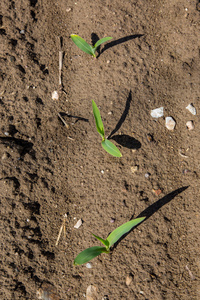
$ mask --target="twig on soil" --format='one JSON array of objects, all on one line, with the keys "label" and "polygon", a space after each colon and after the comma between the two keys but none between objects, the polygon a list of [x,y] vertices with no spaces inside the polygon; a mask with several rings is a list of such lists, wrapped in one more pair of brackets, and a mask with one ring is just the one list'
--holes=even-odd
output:
[{"label": "twig on soil", "polygon": [[62,49],[63,41],[62,37],[60,37],[60,43],[59,58],[59,84],[61,91],[62,89],[62,74],[63,58],[63,53]]},{"label": "twig on soil", "polygon": [[63,57],[63,51],[59,51],[59,85],[62,89],[62,71]]},{"label": "twig on soil", "polygon": [[74,140],[74,139],[68,136],[68,139],[72,140],[73,142]]},{"label": "twig on soil", "polygon": [[182,153],[181,154],[181,149],[179,149],[179,155],[185,158],[188,158],[188,156]]},{"label": "twig on soil", "polygon": [[191,279],[192,280],[196,279],[195,278],[191,271],[190,270],[186,264],[186,267],[185,267],[188,272]]},{"label": "twig on soil", "polygon": [[[68,95],[66,91],[62,88],[62,92],[63,91],[65,95]],[[68,101],[68,100],[67,99],[67,101]]]},{"label": "twig on soil", "polygon": [[58,115],[58,116],[63,123],[66,127],[68,130],[69,126],[65,121],[60,114],[59,112]]},{"label": "twig on soil", "polygon": [[66,234],[66,222],[67,214],[65,214],[64,217],[63,222],[60,228],[57,239],[55,246],[57,246],[59,242],[61,235],[62,231],[63,231],[64,235],[65,238]]}]

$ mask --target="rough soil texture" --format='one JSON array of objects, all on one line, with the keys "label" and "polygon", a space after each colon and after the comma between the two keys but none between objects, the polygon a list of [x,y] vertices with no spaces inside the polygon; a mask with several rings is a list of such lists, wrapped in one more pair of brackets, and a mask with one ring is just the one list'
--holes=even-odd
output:
[{"label": "rough soil texture", "polygon": [[[0,95],[0,160],[1,242],[1,282],[0,299],[85,299],[87,286],[94,285],[97,289],[97,299],[122,300],[143,299],[149,300],[172,299],[189,300],[200,299],[200,240],[199,236],[200,216],[199,180],[200,174],[200,38],[200,3],[193,1],[134,1],[108,0],[86,1],[7,0],[1,2],[0,29],[1,48],[0,59],[1,78]],[[91,261],[92,268],[88,269],[85,265],[74,267],[72,262],[78,253],[88,247],[100,244],[90,233],[97,234],[105,238],[113,229],[139,215],[147,216],[146,220],[119,242],[110,255],[103,254]],[[123,155],[120,159],[112,157],[103,150],[100,137],[96,131],[91,102],[93,98],[101,111],[106,133],[119,148]],[[100,54],[96,60],[79,50],[68,37],[73,32],[89,41],[111,35],[114,39],[100,48]],[[60,48],[60,37],[63,41],[62,49],[64,53],[62,80],[64,92],[59,90],[58,77],[58,55]],[[155,120],[150,116],[151,109],[164,106],[164,117]],[[165,116],[171,116],[177,121],[174,131],[166,130]],[[62,233],[57,247],[55,245],[65,214],[68,214],[66,225],[66,238]],[[192,102],[198,114],[193,116],[185,107]],[[57,89],[60,96],[58,101],[53,101],[50,94]],[[194,121],[194,130],[190,131],[185,127],[188,120]],[[79,230],[73,227],[80,218],[84,221]],[[57,114],[62,115],[69,128],[67,129]],[[131,282],[126,284],[127,275]]]}]

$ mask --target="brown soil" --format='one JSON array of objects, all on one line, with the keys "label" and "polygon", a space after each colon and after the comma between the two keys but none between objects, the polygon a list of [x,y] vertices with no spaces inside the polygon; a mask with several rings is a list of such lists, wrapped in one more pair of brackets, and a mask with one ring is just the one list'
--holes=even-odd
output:
[{"label": "brown soil", "polygon": [[[91,284],[98,288],[98,300],[139,299],[177,299],[186,300],[200,299],[199,215],[200,133],[200,44],[199,40],[200,20],[200,4],[196,1],[127,1],[45,0],[2,1],[0,21],[1,52],[0,57],[1,79],[0,93],[1,121],[0,149],[1,253],[1,284],[0,299],[85,299],[86,289]],[[90,232],[105,237],[116,227],[139,215],[146,215],[148,219],[120,241],[110,255],[102,255],[91,261],[93,268],[87,269],[85,265],[74,267],[73,260],[78,253],[88,247],[99,245]],[[96,130],[92,110],[91,99],[95,100],[101,111],[106,133],[119,148],[123,155],[120,159],[112,157],[103,150],[100,143],[101,139]],[[70,33],[77,33],[89,42],[97,37],[112,36],[112,41],[101,47],[99,57],[95,60],[78,49],[69,38]],[[62,78],[64,92],[60,91],[59,101],[53,101],[50,94],[55,90],[59,90],[58,79],[58,55],[60,48],[60,38],[62,38],[64,55]],[[173,132],[166,129],[164,117],[153,121],[150,110],[164,105],[164,116],[171,116],[177,121]],[[68,214],[66,225],[66,238],[61,235],[58,246],[54,246],[65,214]],[[192,102],[198,111],[194,117],[185,107]],[[189,132],[185,125],[188,120],[194,120],[194,130]],[[82,219],[84,224],[78,229],[73,228],[78,219]],[[61,114],[68,125],[68,130],[57,116]],[[126,278],[130,275],[132,282],[126,286]],[[160,188],[161,194],[155,195]]]}]

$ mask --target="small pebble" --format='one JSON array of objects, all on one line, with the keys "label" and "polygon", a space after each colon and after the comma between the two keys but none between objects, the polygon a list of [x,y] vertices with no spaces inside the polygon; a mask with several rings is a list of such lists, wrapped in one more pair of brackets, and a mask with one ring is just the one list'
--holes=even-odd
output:
[{"label": "small pebble", "polygon": [[144,295],[144,292],[142,291],[139,292],[141,293],[139,294]]},{"label": "small pebble", "polygon": [[134,173],[138,171],[139,167],[136,165],[131,167],[131,172]]},{"label": "small pebble", "polygon": [[7,153],[4,153],[1,158],[3,160],[7,159],[8,157]]},{"label": "small pebble", "polygon": [[165,125],[167,129],[173,131],[171,130],[175,130],[174,129],[176,125],[176,124],[175,120],[171,117],[166,117],[165,121]]},{"label": "small pebble", "polygon": [[83,223],[81,219],[80,218],[74,226],[74,228],[78,229],[82,224]]},{"label": "small pebble", "polygon": [[4,132],[4,135],[9,136],[9,132]]},{"label": "small pebble", "polygon": [[113,218],[111,218],[110,223],[114,223],[115,221],[115,219]]},{"label": "small pebble", "polygon": [[25,34],[25,30],[20,30],[20,34]]},{"label": "small pebble", "polygon": [[97,287],[93,285],[91,285],[87,287],[86,294],[86,299],[89,300],[97,300],[98,298]]},{"label": "small pebble", "polygon": [[187,174],[191,171],[189,169],[185,169],[182,171],[185,176]]},{"label": "small pebble", "polygon": [[101,170],[101,173],[104,174],[104,170]]},{"label": "small pebble", "polygon": [[128,275],[126,278],[126,284],[128,287],[131,283],[133,279],[133,276],[132,275]]},{"label": "small pebble", "polygon": [[15,62],[16,60],[17,59],[13,56],[10,56],[10,60],[11,62]]},{"label": "small pebble", "polygon": [[68,8],[67,7],[66,12],[69,12],[73,9],[69,8]]},{"label": "small pebble", "polygon": [[57,91],[53,91],[52,94],[52,100],[58,100],[59,98],[58,92]]},{"label": "small pebble", "polygon": [[52,285],[47,283],[43,283],[41,289],[40,287],[38,291],[37,289],[36,295],[37,299],[42,300],[59,300],[60,298],[57,294],[57,289],[53,286]]},{"label": "small pebble", "polygon": [[92,264],[91,263],[87,263],[86,266],[86,268],[91,269],[92,268]]},{"label": "small pebble", "polygon": [[153,135],[149,134],[147,134],[147,138],[148,142],[153,142],[154,138],[153,140]]},{"label": "small pebble", "polygon": [[149,179],[148,178],[150,177],[150,173],[145,173],[145,178]]},{"label": "small pebble", "polygon": [[192,103],[190,104],[185,108],[191,113],[191,114],[196,115],[196,110]]},{"label": "small pebble", "polygon": [[193,130],[194,128],[194,126],[193,121],[187,121],[186,126],[188,130]]},{"label": "small pebble", "polygon": [[154,190],[156,189],[152,189],[152,192],[157,196],[159,196],[162,192],[162,190],[160,189]]},{"label": "small pebble", "polygon": [[164,107],[159,107],[161,108],[157,108],[153,110],[151,110],[151,116],[154,118],[159,118],[163,116],[164,114]]}]

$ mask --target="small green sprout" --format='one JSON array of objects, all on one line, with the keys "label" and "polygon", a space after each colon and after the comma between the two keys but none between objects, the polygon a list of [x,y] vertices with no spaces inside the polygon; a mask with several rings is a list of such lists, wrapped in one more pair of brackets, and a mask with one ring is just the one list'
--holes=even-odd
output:
[{"label": "small green sprout", "polygon": [[102,253],[109,253],[110,251],[111,246],[113,246],[123,235],[127,233],[134,227],[143,221],[144,221],[145,217],[140,217],[125,223],[117,228],[108,236],[106,240],[105,240],[100,237],[93,234],[93,236],[99,240],[105,246],[103,247],[99,246],[95,246],[90,248],[85,249],[85,250],[78,254],[74,261],[74,265],[80,265],[88,262],[89,261]]},{"label": "small green sprout", "polygon": [[117,157],[121,157],[122,155],[118,148],[111,142],[107,139],[106,140],[105,135],[103,123],[101,117],[100,112],[95,102],[92,100],[93,113],[94,115],[96,126],[98,132],[102,138],[102,142],[101,142],[103,149],[113,156]]},{"label": "small green sprout", "polygon": [[91,55],[96,58],[96,57],[95,53],[98,47],[103,43],[112,39],[112,37],[106,37],[101,39],[96,42],[94,46],[91,45],[87,43],[84,39],[77,35],[73,34],[70,35],[70,36],[72,40],[80,49],[86,53]]}]

